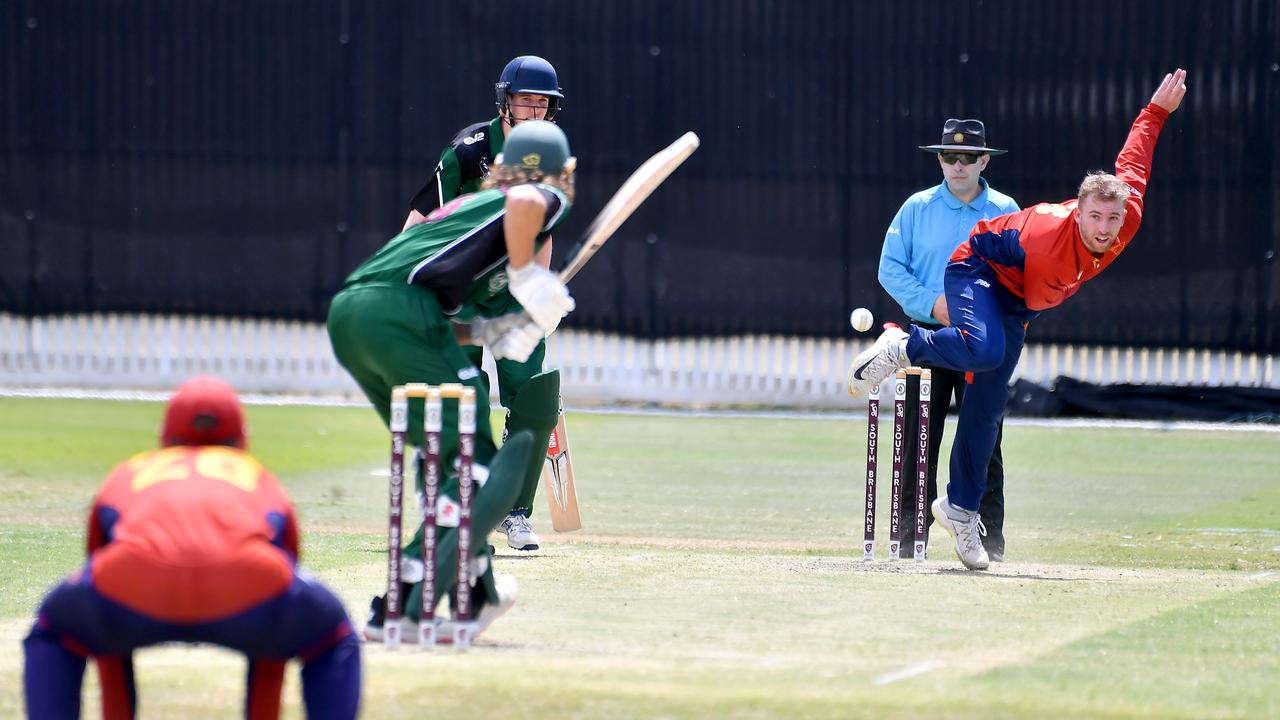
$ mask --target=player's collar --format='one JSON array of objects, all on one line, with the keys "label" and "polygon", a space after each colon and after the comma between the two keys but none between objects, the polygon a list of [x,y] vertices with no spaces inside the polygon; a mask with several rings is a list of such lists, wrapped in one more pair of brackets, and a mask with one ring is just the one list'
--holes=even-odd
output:
[{"label": "player's collar", "polygon": [[954,209],[959,209],[966,206],[980,210],[986,205],[989,187],[985,178],[979,177],[980,192],[968,203],[964,203],[952,193],[945,178],[940,185],[942,198],[949,208]]}]

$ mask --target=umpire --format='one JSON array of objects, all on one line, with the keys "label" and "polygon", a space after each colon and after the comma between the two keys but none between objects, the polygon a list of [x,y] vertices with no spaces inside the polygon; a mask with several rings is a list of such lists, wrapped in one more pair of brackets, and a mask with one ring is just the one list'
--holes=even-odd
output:
[{"label": "umpire", "polygon": [[[948,119],[944,124],[940,143],[919,148],[936,155],[944,178],[939,185],[915,193],[904,202],[886,232],[878,272],[879,282],[917,326],[935,330],[951,324],[943,287],[943,274],[953,250],[967,240],[975,222],[1020,210],[1014,200],[990,187],[982,175],[992,156],[1007,152],[987,146],[984,123],[975,119]],[[965,374],[954,370],[926,365],[932,372],[933,411],[930,420],[930,441],[928,467],[928,503],[937,497],[937,466],[940,446],[952,395],[960,407],[966,386]],[[987,533],[982,541],[992,561],[1003,560],[1004,476],[1001,448],[1002,419],[979,512]],[[915,484],[905,483],[902,500],[903,511],[910,518],[916,509]],[[904,527],[902,541],[904,556],[911,555],[915,527],[909,522]],[[916,403],[916,397],[909,395],[909,404]],[[908,412],[908,418],[918,417],[918,413]],[[908,428],[908,436],[914,436],[914,429]]]}]

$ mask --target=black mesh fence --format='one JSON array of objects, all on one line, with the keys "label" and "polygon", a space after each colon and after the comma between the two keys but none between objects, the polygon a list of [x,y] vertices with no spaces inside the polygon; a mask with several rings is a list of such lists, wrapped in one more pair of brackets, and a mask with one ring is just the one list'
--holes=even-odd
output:
[{"label": "black mesh fence", "polygon": [[610,0],[304,2],[241,0],[13,0],[0,7],[0,311],[31,315],[71,312],[168,312],[320,319],[345,274],[401,227],[410,199],[457,128],[492,116],[492,85],[505,62],[516,54],[540,54],[555,63],[567,96],[561,120],[580,159],[579,201],[558,246],[565,249],[635,165],[688,129],[698,130],[704,146],[627,224],[572,285],[580,305],[567,324],[646,336],[743,333],[845,335],[848,309],[861,304],[890,319],[901,314],[875,282],[879,250],[888,221],[908,194],[939,182],[936,163],[915,146],[933,142],[945,117],[983,117],[993,143],[1012,151],[994,160],[986,176],[1022,204],[1070,198],[1085,170],[1110,167],[1132,120],[1166,70],[1181,65],[1190,72],[1188,100],[1161,137],[1142,232],[1119,263],[1033,327],[1030,340],[1280,351],[1280,276],[1274,257],[1280,243],[1280,11],[1273,0],[1036,3],[970,0],[874,3],[833,0]]}]

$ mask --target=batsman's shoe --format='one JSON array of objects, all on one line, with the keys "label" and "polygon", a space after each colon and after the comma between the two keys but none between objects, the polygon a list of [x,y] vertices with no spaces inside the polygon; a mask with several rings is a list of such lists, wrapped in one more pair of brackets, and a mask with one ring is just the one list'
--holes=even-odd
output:
[{"label": "batsman's shoe", "polygon": [[[362,632],[363,639],[368,642],[383,642],[385,635],[385,596],[376,596],[371,600],[368,620]],[[399,621],[401,629],[400,637],[402,643],[412,644],[417,642],[417,623],[406,617],[401,617]]]},{"label": "batsman's shoe", "polygon": [[898,369],[907,365],[906,348],[907,333],[895,325],[887,325],[884,331],[872,346],[858,355],[850,366],[847,382],[847,391],[854,399],[864,397],[881,384],[885,378]]},{"label": "batsman's shoe", "polygon": [[986,570],[989,566],[989,557],[982,543],[983,531],[979,513],[953,506],[944,495],[936,499],[932,505],[932,512],[935,518],[955,540],[957,554],[962,563],[970,570]]},{"label": "batsman's shoe", "polygon": [[511,513],[498,526],[506,533],[508,546],[513,549],[523,551],[534,551],[539,549],[539,537],[534,531],[526,516],[522,514]]},{"label": "batsman's shoe", "polygon": [[[515,577],[501,573],[494,573],[494,579],[499,598],[499,603],[484,603],[474,619],[468,623],[470,627],[469,638],[474,639],[514,606],[518,592]],[[437,620],[437,643],[442,644],[453,644],[457,622],[450,618]]]}]

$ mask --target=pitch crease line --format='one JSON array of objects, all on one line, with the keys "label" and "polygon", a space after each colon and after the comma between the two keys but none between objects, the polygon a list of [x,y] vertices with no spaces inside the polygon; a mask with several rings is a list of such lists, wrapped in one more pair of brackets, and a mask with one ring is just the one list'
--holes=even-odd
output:
[{"label": "pitch crease line", "polygon": [[941,667],[941,663],[934,661],[927,661],[905,667],[899,670],[879,676],[873,680],[873,684],[877,686],[881,686],[927,673]]}]

